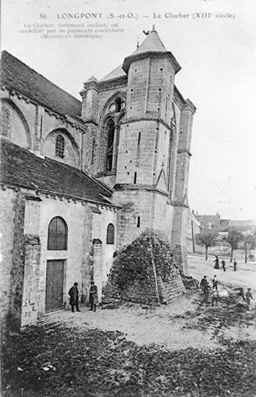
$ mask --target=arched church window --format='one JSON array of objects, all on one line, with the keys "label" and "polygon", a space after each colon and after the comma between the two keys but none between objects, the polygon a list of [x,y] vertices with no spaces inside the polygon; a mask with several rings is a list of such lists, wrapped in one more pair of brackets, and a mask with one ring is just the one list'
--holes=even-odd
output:
[{"label": "arched church window", "polygon": [[120,97],[118,97],[118,99],[117,97],[115,101],[116,107],[116,112],[120,112],[122,108],[122,102]]},{"label": "arched church window", "polygon": [[107,244],[114,244],[115,240],[115,229],[113,224],[111,223],[110,223],[107,228]]},{"label": "arched church window", "polygon": [[113,120],[111,119],[109,119],[107,123],[107,152],[106,169],[107,171],[111,171],[113,167],[113,159],[114,143],[115,125]]},{"label": "arched church window", "polygon": [[58,134],[56,138],[55,149],[55,154],[57,157],[64,158],[65,142],[64,137],[62,135]]},{"label": "arched church window", "polygon": [[50,250],[67,250],[67,246],[68,230],[66,223],[61,217],[55,217],[50,221],[48,229],[48,240],[47,249]]}]

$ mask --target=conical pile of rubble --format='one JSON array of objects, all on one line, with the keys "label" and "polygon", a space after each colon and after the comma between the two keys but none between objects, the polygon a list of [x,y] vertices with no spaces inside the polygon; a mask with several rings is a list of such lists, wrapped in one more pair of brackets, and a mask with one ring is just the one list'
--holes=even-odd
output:
[{"label": "conical pile of rubble", "polygon": [[174,298],[184,293],[185,289],[179,270],[173,262],[173,256],[169,244],[153,231],[147,230],[129,245],[116,255],[115,259],[106,285],[103,292],[104,302],[109,302],[114,300],[127,301],[152,305],[153,304],[168,303]]}]

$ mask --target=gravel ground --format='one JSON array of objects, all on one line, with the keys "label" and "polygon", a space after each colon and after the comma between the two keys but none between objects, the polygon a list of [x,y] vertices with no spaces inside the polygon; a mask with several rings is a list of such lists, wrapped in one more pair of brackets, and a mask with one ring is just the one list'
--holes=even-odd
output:
[{"label": "gravel ground", "polygon": [[[56,312],[44,317],[43,321],[37,327],[30,327],[22,332],[11,334],[2,347],[2,397],[56,397],[62,395],[66,397],[110,397],[115,396],[130,397],[228,397],[256,397],[256,334],[255,321],[256,317],[255,304],[249,310],[237,295],[236,286],[252,287],[255,298],[256,284],[254,268],[248,265],[234,273],[229,267],[226,273],[218,271],[217,275],[221,282],[220,289],[228,292],[227,296],[220,299],[218,306],[212,307],[210,301],[204,301],[200,292],[181,297],[169,305],[153,308],[137,305],[127,304],[115,309],[103,309],[93,313],[84,307],[80,313],[73,313],[69,311]],[[190,258],[191,275],[200,280],[205,273],[210,279],[216,272],[212,267],[212,263],[196,257]]]},{"label": "gravel ground", "polygon": [[[131,340],[141,346],[144,345],[157,344],[172,350],[192,347],[198,349],[205,350],[209,349],[220,348],[219,342],[213,335],[213,331],[212,327],[206,328],[203,333],[200,329],[187,328],[186,324],[188,320],[187,312],[194,312],[202,299],[200,292],[191,297],[187,296],[183,296],[175,300],[170,304],[166,306],[161,306],[154,309],[145,306],[130,304],[126,304],[113,310],[99,310],[95,313],[88,311],[88,308],[81,308],[81,313],[73,313],[68,310],[52,313],[46,317],[46,322],[60,322],[64,324],[68,327],[91,328],[96,328],[108,331],[122,331],[126,336],[127,340]],[[190,274],[199,281],[205,274],[210,281],[216,273],[221,284],[219,289],[227,291],[240,286],[246,288],[251,287],[254,298],[251,305],[251,311],[255,311],[256,289],[256,266],[252,263],[244,264],[238,262],[238,271],[234,273],[232,265],[227,262],[227,271],[213,269],[213,257],[209,257],[209,261],[205,261],[203,257],[193,256],[189,256],[189,262]],[[249,339],[254,340],[256,336],[254,333],[253,326],[249,324],[249,328],[243,325],[238,328],[236,326],[222,331],[236,339],[241,338],[244,340]],[[220,311],[223,304],[226,304],[226,299],[221,299],[219,308],[214,308],[215,311]],[[229,303],[226,307],[225,313],[232,309]],[[192,322],[195,320],[190,318],[189,321]],[[204,304],[201,309],[204,310]]]}]

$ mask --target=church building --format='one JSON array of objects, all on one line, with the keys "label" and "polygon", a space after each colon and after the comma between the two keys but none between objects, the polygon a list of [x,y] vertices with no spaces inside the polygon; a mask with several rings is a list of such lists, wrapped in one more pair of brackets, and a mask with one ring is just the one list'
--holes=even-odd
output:
[{"label": "church building", "polygon": [[101,295],[102,287],[106,281],[116,252],[129,245],[148,228],[164,235],[171,245],[175,260],[181,272],[188,274],[186,255],[186,234],[188,203],[187,191],[188,185],[192,125],[195,107],[189,99],[184,99],[175,84],[175,76],[181,68],[171,51],[167,50],[153,27],[142,43],[132,54],[125,57],[123,63],[101,80],[92,77],[85,82],[81,93],[81,101],[70,95],[6,51],[2,51],[1,64],[1,186],[0,195],[1,217],[1,307],[3,322],[10,316],[19,325],[34,324],[43,314],[68,307],[68,289],[77,281],[83,302],[88,300],[90,282],[93,278]]}]

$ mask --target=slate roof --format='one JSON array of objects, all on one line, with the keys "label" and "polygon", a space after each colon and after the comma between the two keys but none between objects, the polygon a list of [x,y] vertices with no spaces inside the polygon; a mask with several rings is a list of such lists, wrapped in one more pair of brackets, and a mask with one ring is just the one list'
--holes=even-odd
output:
[{"label": "slate roof", "polygon": [[80,101],[41,75],[21,61],[6,51],[3,51],[1,58],[1,80],[2,84],[24,95],[34,101],[63,116],[68,115],[75,118],[81,116],[81,107],[82,105]]},{"label": "slate roof", "polygon": [[101,82],[114,79],[117,78],[126,76],[126,74],[123,69],[122,66],[123,65],[120,65],[112,71],[107,75],[100,80],[100,82]]},{"label": "slate roof", "polygon": [[37,156],[29,151],[14,144],[5,139],[1,139],[1,150],[0,179],[2,184],[20,187],[52,193],[63,196],[80,199],[90,202],[95,202],[104,205],[110,205],[115,206],[111,202],[112,192],[97,181],[84,172],[76,168],[49,158],[42,158]]},{"label": "slate roof", "polygon": [[167,52],[167,51],[160,38],[155,30],[151,30],[153,31],[149,32],[145,39],[142,43],[132,54],[133,55],[146,52],[163,52]]},{"label": "slate roof", "polygon": [[171,52],[166,50],[158,34],[153,27],[152,31],[148,33],[145,40],[142,43],[132,54],[125,58],[123,65],[123,70],[127,73],[132,60],[140,57],[141,55],[146,54],[156,53],[159,54],[165,54],[172,59],[173,64],[175,68],[175,73],[177,73],[181,68],[181,67]]}]

